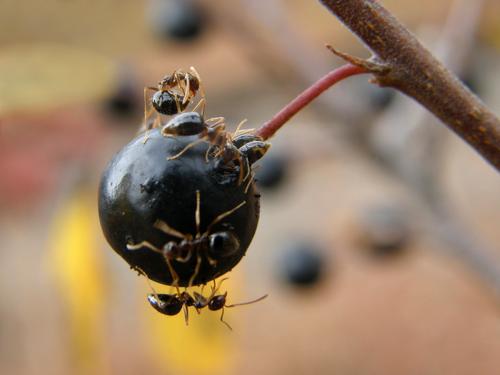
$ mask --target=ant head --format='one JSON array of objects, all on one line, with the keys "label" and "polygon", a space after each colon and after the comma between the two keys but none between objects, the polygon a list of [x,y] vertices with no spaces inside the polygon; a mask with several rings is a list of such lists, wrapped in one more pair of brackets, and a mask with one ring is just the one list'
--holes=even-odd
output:
[{"label": "ant head", "polygon": [[246,133],[235,136],[232,142],[236,148],[240,148],[244,145],[253,141],[264,141],[261,137],[251,133]]},{"label": "ant head", "polygon": [[237,237],[231,232],[227,231],[213,233],[209,237],[209,248],[210,254],[218,258],[230,256],[236,253],[239,249],[240,243]]},{"label": "ant head", "polygon": [[177,295],[165,294],[149,294],[147,298],[152,307],[159,312],[166,315],[174,315],[178,314],[181,310],[184,303],[181,299],[179,299]]},{"label": "ant head", "polygon": [[212,298],[211,299],[208,304],[208,308],[212,311],[220,310],[224,308],[226,304],[226,302],[227,292],[221,295],[217,295]]},{"label": "ant head", "polygon": [[270,143],[262,141],[250,141],[250,142],[243,144],[239,149],[240,152],[247,157],[249,163],[252,164],[258,160],[263,157],[270,147],[271,145]]}]

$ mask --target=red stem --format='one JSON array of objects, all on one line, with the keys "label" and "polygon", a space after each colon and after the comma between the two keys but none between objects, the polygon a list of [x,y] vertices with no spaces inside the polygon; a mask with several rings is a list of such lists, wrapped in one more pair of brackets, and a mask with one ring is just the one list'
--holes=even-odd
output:
[{"label": "red stem", "polygon": [[256,134],[265,140],[271,137],[292,117],[322,93],[336,83],[350,76],[366,73],[369,72],[364,68],[350,64],[346,64],[330,72],[316,82],[300,94],[293,100],[289,103],[270,120],[257,129]]}]

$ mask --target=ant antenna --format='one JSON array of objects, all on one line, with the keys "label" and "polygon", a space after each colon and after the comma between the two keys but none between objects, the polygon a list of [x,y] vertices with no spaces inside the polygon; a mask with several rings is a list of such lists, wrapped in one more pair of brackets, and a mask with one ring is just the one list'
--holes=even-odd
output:
[{"label": "ant antenna", "polygon": [[222,284],[225,280],[229,280],[228,279],[227,277],[220,280],[218,285],[217,286],[215,280],[213,280],[214,282],[214,286],[212,287],[212,291],[209,299],[211,299],[220,289]]},{"label": "ant antenna", "polygon": [[201,116],[204,117],[205,109],[205,104],[206,102],[205,98],[201,98],[193,109],[192,111],[194,112],[199,108],[197,107],[202,107],[201,112]]},{"label": "ant antenna", "polygon": [[204,234],[204,235],[208,235],[210,232],[213,226],[222,220],[226,217],[230,215],[237,210],[246,204],[246,201],[242,201],[242,202],[232,209],[225,212],[217,216],[207,228],[207,229]]},{"label": "ant antenna", "polygon": [[225,307],[229,308],[238,306],[247,305],[251,304],[256,303],[268,297],[268,294],[267,294],[255,299],[250,301],[234,304],[229,305],[225,305]]},{"label": "ant antenna", "polygon": [[240,128],[249,120],[247,119],[243,119],[237,126],[235,132],[234,130],[233,136],[236,136],[240,130]]}]

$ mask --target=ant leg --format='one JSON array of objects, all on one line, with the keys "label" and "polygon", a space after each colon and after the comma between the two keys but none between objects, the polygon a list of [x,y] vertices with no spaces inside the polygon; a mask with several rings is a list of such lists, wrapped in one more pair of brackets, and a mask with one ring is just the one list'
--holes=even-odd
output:
[{"label": "ant leg", "polygon": [[159,113],[158,113],[151,127],[151,129],[154,129],[160,126],[158,125],[161,125],[161,117]]},{"label": "ant leg", "polygon": [[194,112],[195,111],[200,107],[201,109],[201,114],[202,118],[204,117],[205,113],[205,105],[206,101],[204,98],[200,99],[192,111]]},{"label": "ant leg", "polygon": [[215,127],[223,123],[224,123],[225,118],[221,116],[219,117],[214,117],[210,118],[205,121],[206,123],[211,122],[215,122],[209,126],[213,128]]},{"label": "ant leg", "polygon": [[188,326],[189,316],[188,306],[185,303],[184,305],[184,317],[186,325],[187,326]]},{"label": "ant leg", "polygon": [[213,146],[209,146],[211,147],[208,147],[206,152],[205,153],[205,160],[207,164],[209,161],[209,156]]},{"label": "ant leg", "polygon": [[147,127],[147,119],[151,114],[154,109],[155,108],[148,108],[149,106],[148,107],[147,91],[157,91],[157,88],[151,87],[144,87],[143,95],[144,101],[144,127]]},{"label": "ant leg", "polygon": [[225,312],[224,306],[221,310],[221,312],[220,321],[228,327],[231,331],[233,330],[231,326],[225,321],[224,322],[223,316],[224,318],[224,310]]},{"label": "ant leg", "polygon": [[254,179],[253,172],[251,172],[251,176],[252,175],[250,179],[249,179],[247,184],[244,190],[245,195],[248,191],[251,185],[251,183],[253,180]]},{"label": "ant leg", "polygon": [[149,286],[153,293],[152,293],[155,297],[158,302],[161,303],[163,303],[162,302],[159,297],[158,294],[152,285],[152,284],[149,278],[145,272],[139,267],[136,267],[136,268],[146,279],[148,286]]},{"label": "ant leg", "polygon": [[230,215],[241,207],[246,204],[246,201],[242,201],[242,202],[232,209],[225,212],[217,216],[207,228],[207,229],[204,234],[204,235],[208,235],[210,232],[213,226],[222,220],[226,217]]},{"label": "ant leg", "polygon": [[157,124],[161,124],[161,117],[159,113],[157,113],[157,115],[151,126],[147,126],[145,131],[145,135],[143,140],[143,144],[145,144],[149,139],[149,131],[157,127]]},{"label": "ant leg", "polygon": [[178,262],[184,263],[188,262],[191,258],[192,254],[192,251],[189,251],[187,255],[184,257],[177,257],[174,259]]},{"label": "ant leg", "polygon": [[217,287],[215,279],[212,279],[213,285],[212,287],[211,285],[211,296],[215,295],[215,293],[217,289]]},{"label": "ant leg", "polygon": [[[229,279],[228,278],[227,276],[226,278],[224,278],[220,280],[218,285],[215,285],[215,287],[213,290],[213,292],[211,296],[212,297],[214,297],[216,293],[217,292],[219,291],[221,287],[223,282]],[[215,284],[215,280],[214,279],[214,284]],[[226,293],[227,295],[227,292]]]},{"label": "ant leg", "polygon": [[246,168],[246,172],[245,176],[242,181],[246,181],[250,175],[252,171],[250,166],[247,165]]},{"label": "ant leg", "polygon": [[245,158],[240,155],[236,157],[237,161],[238,159],[239,169],[238,186],[240,186],[243,181],[245,181],[249,174],[250,166],[249,168],[248,162]]},{"label": "ant leg", "polygon": [[168,269],[172,278],[172,285],[177,291],[178,295],[180,295],[180,291],[178,286],[179,282],[180,279],[171,262],[171,259],[169,255],[169,251],[170,247],[169,245],[174,244],[173,242],[169,242],[165,247],[162,253],[164,259],[166,263]]},{"label": "ant leg", "polygon": [[147,123],[148,118],[150,117],[154,110],[154,108],[153,107],[148,105],[147,92],[150,91],[156,91],[157,89],[153,87],[145,87],[144,90],[143,94],[144,102],[144,120],[142,125],[139,131],[145,131],[145,137],[142,143],[146,143],[148,139],[148,130],[150,130],[150,128]]},{"label": "ant leg", "polygon": [[208,298],[206,299],[210,301],[215,295],[218,289],[215,279],[212,279],[213,285],[212,287],[211,285],[211,292]]},{"label": "ant leg", "polygon": [[190,95],[190,82],[188,73],[186,72],[184,76],[185,88],[184,93],[184,97],[182,103],[184,106],[188,101],[188,95]]},{"label": "ant leg", "polygon": [[[145,272],[139,267],[136,267],[136,269],[138,269],[142,275],[146,277],[146,280],[148,285],[152,291],[154,293],[152,293],[158,302],[160,304],[164,304],[159,297],[158,293],[156,291],[152,285],[152,284],[149,278]],[[176,287],[178,296],[180,296],[180,291],[178,287]]]},{"label": "ant leg", "polygon": [[158,229],[171,236],[181,239],[191,240],[192,236],[189,234],[185,234],[176,230],[168,225],[165,221],[161,220],[157,220],[154,224],[153,226],[157,229]]},{"label": "ant leg", "polygon": [[173,156],[167,157],[167,160],[173,160],[178,158],[191,148],[200,143],[206,140],[203,137],[189,144],[182,150],[177,154]]},{"label": "ant leg", "polygon": [[[180,279],[177,273],[171,264],[171,260],[167,253],[164,249],[168,249],[169,245],[174,242],[169,242],[163,249],[158,248],[147,241],[143,241],[135,245],[131,244],[127,244],[127,250],[137,250],[145,247],[155,252],[162,254],[165,260],[168,269],[170,273],[173,280],[173,284],[172,285],[176,288],[178,293],[180,293],[178,286],[178,282]],[[141,270],[144,274],[146,273]]]},{"label": "ant leg", "polygon": [[159,248],[158,248],[149,242],[147,241],[142,241],[142,242],[135,244],[127,244],[126,246],[128,250],[137,250],[141,249],[145,247],[155,252],[162,254],[163,252],[163,250]]},{"label": "ant leg", "polygon": [[192,286],[195,279],[198,276],[200,269],[202,261],[201,255],[200,254],[198,250],[197,253],[196,266],[192,276],[190,278],[188,286]]},{"label": "ant leg", "polygon": [[241,125],[242,126],[248,121],[247,119],[243,119],[237,126],[233,134],[233,138],[234,137],[240,132]]}]

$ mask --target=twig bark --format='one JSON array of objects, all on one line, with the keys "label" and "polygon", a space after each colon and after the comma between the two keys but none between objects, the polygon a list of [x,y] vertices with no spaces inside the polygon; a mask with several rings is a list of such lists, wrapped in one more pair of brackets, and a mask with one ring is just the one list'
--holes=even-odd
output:
[{"label": "twig bark", "polygon": [[[369,61],[388,67],[386,71],[370,70],[379,85],[392,87],[415,99],[473,147],[498,170],[500,170],[500,120],[446,68],[405,28],[384,8],[375,0],[319,0],[367,45],[374,55]],[[334,51],[349,61],[353,63],[352,58]]]}]

